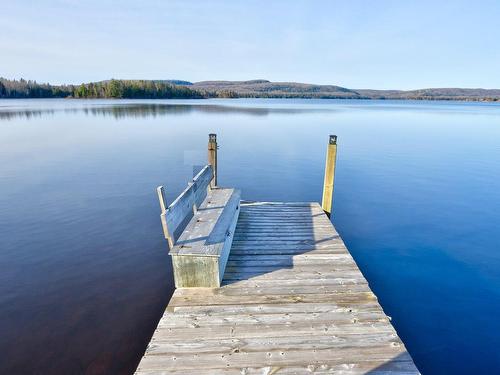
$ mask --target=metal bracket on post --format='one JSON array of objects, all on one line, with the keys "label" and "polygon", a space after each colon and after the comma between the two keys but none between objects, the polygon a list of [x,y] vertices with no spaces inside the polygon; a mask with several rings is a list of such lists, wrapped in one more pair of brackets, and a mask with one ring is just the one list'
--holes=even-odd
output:
[{"label": "metal bracket on post", "polygon": [[322,208],[329,218],[330,217],[332,210],[335,171],[337,148],[337,135],[329,135],[329,142],[327,148],[326,160],[324,180],[323,191],[322,204]]}]

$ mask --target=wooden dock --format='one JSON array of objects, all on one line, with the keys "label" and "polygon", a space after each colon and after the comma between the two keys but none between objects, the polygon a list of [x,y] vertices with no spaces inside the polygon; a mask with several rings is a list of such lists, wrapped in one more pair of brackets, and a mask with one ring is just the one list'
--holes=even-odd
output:
[{"label": "wooden dock", "polygon": [[225,234],[230,240],[229,258],[224,263],[223,277],[217,287],[185,287],[176,289],[143,357],[137,369],[137,375],[156,374],[360,374],[419,374],[411,358],[369,286],[322,207],[317,203],[241,202],[236,220],[236,231]]}]

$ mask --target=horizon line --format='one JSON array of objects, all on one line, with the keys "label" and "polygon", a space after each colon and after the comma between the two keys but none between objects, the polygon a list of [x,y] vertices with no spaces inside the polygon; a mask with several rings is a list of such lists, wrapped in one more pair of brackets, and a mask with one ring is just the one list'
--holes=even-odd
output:
[{"label": "horizon line", "polygon": [[160,79],[156,78],[117,78],[113,77],[104,79],[92,80],[76,83],[55,83],[47,81],[41,81],[34,79],[21,77],[17,78],[8,78],[4,76],[0,76],[0,79],[13,80],[18,80],[32,81],[41,84],[46,84],[54,86],[61,86],[68,85],[75,86],[92,83],[103,82],[112,80],[125,81],[179,81],[188,82],[193,84],[205,82],[241,82],[264,81],[271,83],[288,83],[303,84],[319,86],[334,86],[354,90],[367,90],[390,91],[411,91],[437,89],[460,89],[483,90],[500,90],[500,88],[494,87],[485,88],[487,87],[457,86],[433,86],[413,88],[407,88],[403,89],[399,88],[359,88],[361,87],[355,88],[345,85],[330,83],[316,83],[287,80],[281,80],[275,81],[263,78],[243,79],[234,80],[224,79],[208,79],[196,81],[174,78],[164,78]]}]

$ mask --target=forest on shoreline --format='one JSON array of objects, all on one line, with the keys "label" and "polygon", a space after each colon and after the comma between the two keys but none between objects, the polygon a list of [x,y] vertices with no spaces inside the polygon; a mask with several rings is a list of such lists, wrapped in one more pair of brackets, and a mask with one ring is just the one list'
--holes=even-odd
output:
[{"label": "forest on shoreline", "polygon": [[103,98],[158,99],[173,99],[204,98],[205,96],[200,92],[181,85],[177,85],[169,82],[141,80],[117,80],[113,79],[108,81],[95,82],[78,85],[51,85],[46,83],[42,84],[29,80],[8,80],[0,77],[0,98]]},{"label": "forest on shoreline", "polygon": [[0,98],[67,98],[100,99],[110,98],[121,99],[192,99],[215,98],[293,98],[316,99],[382,99],[405,100],[450,100],[473,101],[500,101],[500,89],[437,88],[414,90],[393,90],[349,89],[344,87],[332,85],[319,85],[291,82],[272,82],[265,80],[235,81],[205,81],[192,83],[187,81],[175,80],[120,80],[114,79],[77,85],[54,85],[28,80],[11,80],[0,77]]}]

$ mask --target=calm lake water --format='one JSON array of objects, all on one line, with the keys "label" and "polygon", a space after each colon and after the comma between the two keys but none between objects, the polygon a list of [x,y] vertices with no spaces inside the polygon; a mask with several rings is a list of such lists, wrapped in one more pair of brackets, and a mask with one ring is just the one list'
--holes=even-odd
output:
[{"label": "calm lake water", "polygon": [[128,374],[134,370],[173,290],[170,261],[162,234],[155,186],[164,184],[169,202],[184,188],[198,166],[205,164],[207,133],[217,132],[219,144],[219,184],[239,187],[245,200],[320,201],[325,153],[329,133],[339,135],[333,221],[423,374],[499,374],[500,366],[500,104],[435,102],[300,100],[137,101],[2,100],[0,107],[0,374]]}]

